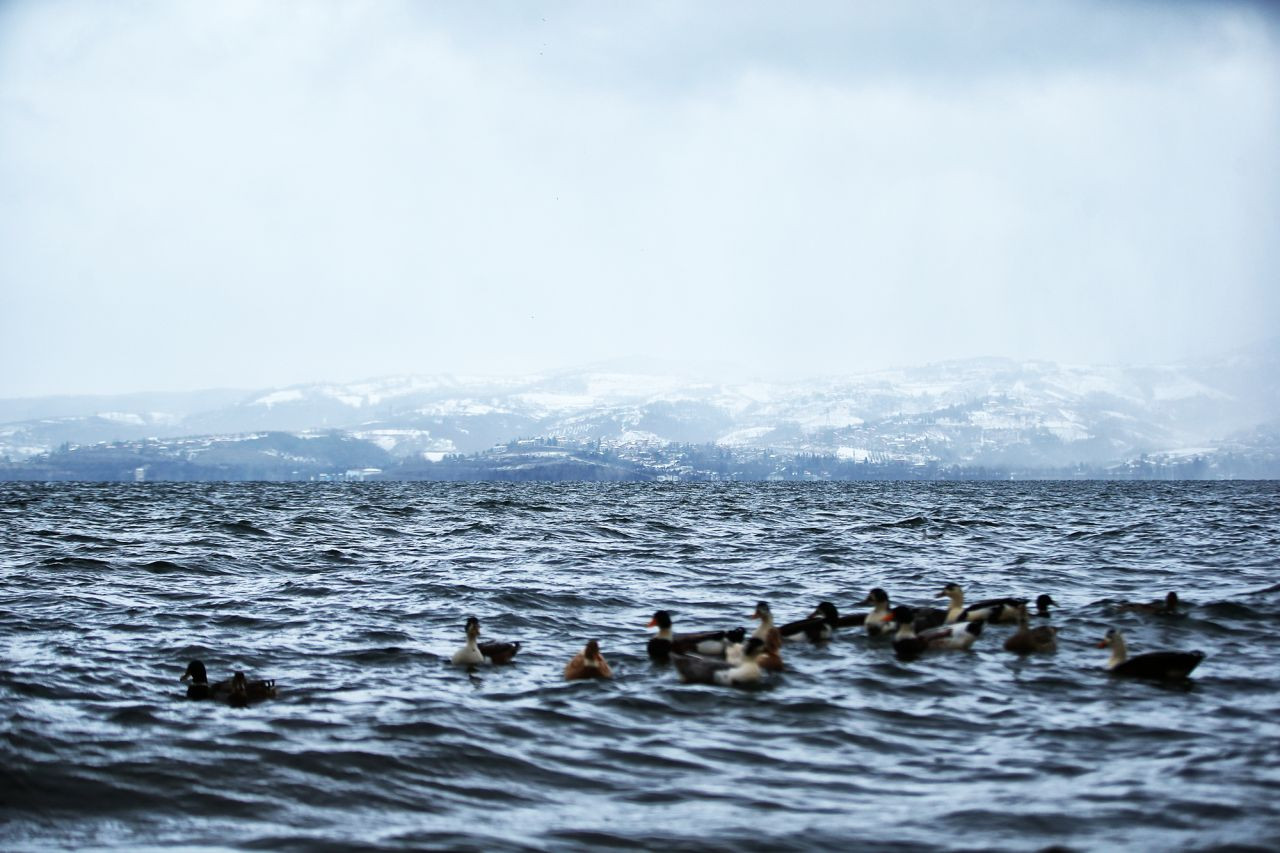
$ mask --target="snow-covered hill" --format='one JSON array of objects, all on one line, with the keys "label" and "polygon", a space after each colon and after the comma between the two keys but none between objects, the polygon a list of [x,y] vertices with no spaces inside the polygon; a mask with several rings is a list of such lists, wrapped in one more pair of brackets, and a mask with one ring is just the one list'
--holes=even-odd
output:
[{"label": "snow-covered hill", "polygon": [[796,382],[715,381],[654,370],[586,369],[516,377],[398,376],[345,384],[317,384],[259,390],[228,403],[225,392],[211,392],[205,407],[197,394],[181,395],[182,406],[167,412],[148,399],[146,411],[130,410],[131,398],[88,398],[79,412],[68,398],[60,398],[55,412],[41,413],[39,400],[0,401],[0,410],[30,415],[0,425],[0,455],[16,460],[63,445],[182,436],[335,429],[372,442],[399,459],[480,450],[520,437],[552,436],[625,448],[687,443],[839,455],[849,459],[935,460],[946,463],[1034,465],[1105,464],[1145,454],[1191,452],[1269,428],[1280,422],[1280,348],[1273,344],[1233,353],[1205,363],[1134,367],[1092,367],[993,359],[978,359]]}]

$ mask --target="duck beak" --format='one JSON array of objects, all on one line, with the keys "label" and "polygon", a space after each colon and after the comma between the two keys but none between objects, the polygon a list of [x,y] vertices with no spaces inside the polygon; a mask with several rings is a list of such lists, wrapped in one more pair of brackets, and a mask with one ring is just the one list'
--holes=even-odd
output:
[{"label": "duck beak", "polygon": [[881,617],[880,622],[892,622],[894,619],[894,615],[890,612]]},{"label": "duck beak", "polygon": [[188,681],[191,677],[190,672],[185,672],[180,678],[180,682],[184,682]]},{"label": "duck beak", "polygon": [[1097,648],[1104,648],[1108,645],[1107,640],[1103,639],[1097,643]]},{"label": "duck beak", "polygon": [[656,626],[656,619],[651,619],[647,625],[646,627],[647,627],[651,628]]},{"label": "duck beak", "polygon": [[762,618],[758,610],[750,614],[748,618],[757,619]]}]

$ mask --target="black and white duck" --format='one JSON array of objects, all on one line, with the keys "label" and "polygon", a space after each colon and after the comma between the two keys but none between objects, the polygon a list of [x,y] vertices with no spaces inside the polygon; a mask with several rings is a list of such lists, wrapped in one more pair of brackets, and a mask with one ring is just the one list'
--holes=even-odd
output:
[{"label": "black and white duck", "polygon": [[474,617],[468,617],[465,623],[466,643],[452,655],[451,661],[454,665],[467,666],[475,666],[487,663],[492,664],[509,664],[522,646],[520,642],[505,642],[483,643],[477,642],[481,632],[479,620]]},{"label": "black and white duck", "polygon": [[680,634],[674,634],[671,614],[664,609],[655,612],[647,627],[658,629],[658,634],[649,640],[647,648],[650,659],[656,662],[667,662],[672,654],[686,654],[695,653],[703,655],[723,656],[728,645],[734,643],[742,642],[746,634],[745,628]]},{"label": "black and white duck", "polygon": [[913,608],[901,605],[894,608],[882,620],[897,622],[898,628],[893,637],[893,647],[896,655],[903,659],[911,659],[929,650],[967,650],[982,632],[985,622],[981,620],[961,622],[936,627],[917,632],[915,625],[916,615]]}]

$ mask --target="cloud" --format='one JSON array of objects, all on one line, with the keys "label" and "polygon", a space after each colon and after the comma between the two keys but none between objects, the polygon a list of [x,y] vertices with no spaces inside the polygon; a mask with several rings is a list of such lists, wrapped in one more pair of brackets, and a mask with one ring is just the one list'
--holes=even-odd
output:
[{"label": "cloud", "polygon": [[4,361],[24,366],[0,381],[0,394],[273,383],[433,370],[510,372],[635,354],[736,362],[765,373],[810,374],[989,353],[1074,361],[1165,360],[1274,331],[1280,84],[1275,19],[1253,5],[1039,4],[813,5],[801,16],[760,5],[434,7],[417,4],[63,4],[13,4],[0,14],[0,222]]}]

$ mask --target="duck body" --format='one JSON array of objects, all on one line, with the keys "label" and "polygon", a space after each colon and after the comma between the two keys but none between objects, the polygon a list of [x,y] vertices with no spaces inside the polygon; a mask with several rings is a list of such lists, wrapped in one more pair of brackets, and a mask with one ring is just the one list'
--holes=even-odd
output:
[{"label": "duck body", "polygon": [[1112,628],[1098,644],[1099,648],[1111,647],[1112,653],[1107,665],[1109,673],[1116,676],[1141,678],[1164,681],[1179,681],[1187,679],[1204,658],[1205,654],[1199,650],[1188,652],[1152,652],[1129,657],[1122,632]]},{"label": "duck body", "polygon": [[612,670],[601,654],[596,640],[591,640],[566,666],[564,672],[564,680],[601,679],[612,679]]},{"label": "duck body", "polygon": [[230,682],[230,689],[227,699],[228,703],[234,707],[246,707],[252,703],[275,697],[277,693],[274,680],[249,680],[243,672],[236,671]]},{"label": "duck body", "polygon": [[466,636],[466,643],[452,655],[451,660],[452,665],[467,666],[476,666],[488,663],[499,665],[510,663],[521,647],[521,642],[479,643],[480,627],[478,620],[474,617],[468,617],[465,624]]},{"label": "duck body", "polygon": [[980,600],[967,607],[963,618],[969,620],[980,618],[991,624],[999,624],[1004,623],[1015,624],[1019,622],[1021,613],[1025,613],[1030,600],[1025,598],[1006,597]]},{"label": "duck body", "polygon": [[1037,653],[1047,653],[1056,651],[1056,628],[1049,626],[1030,627],[1025,607],[1020,614],[1019,626],[1017,631],[1006,639],[1003,647],[1007,651],[1022,655]]},{"label": "duck body", "polygon": [[736,664],[723,660],[708,659],[693,655],[678,654],[671,657],[682,682],[708,684],[722,686],[746,686],[760,681],[762,674],[758,661],[759,656],[763,649],[763,641],[753,636],[744,646],[742,662]]},{"label": "duck body", "polygon": [[809,617],[782,625],[778,630],[783,641],[819,643],[830,639],[840,619],[838,611],[831,602],[821,602]]},{"label": "duck body", "polygon": [[968,650],[981,633],[986,622],[979,620],[940,626],[917,632],[915,628],[915,615],[910,607],[900,606],[895,608],[884,619],[895,621],[899,626],[893,638],[893,647],[896,655],[902,659],[911,659],[930,650]]},{"label": "duck body", "polygon": [[648,627],[658,627],[658,634],[648,641],[647,651],[652,661],[663,663],[667,662],[673,654],[697,654],[711,656],[722,656],[729,645],[742,642],[746,633],[744,628],[681,634],[674,634],[670,612],[661,609],[653,615]]},{"label": "duck body", "polygon": [[1182,615],[1179,609],[1180,601],[1176,592],[1170,591],[1164,599],[1147,602],[1125,602],[1117,605],[1116,609],[1121,611],[1145,613],[1163,616],[1178,616]]}]

